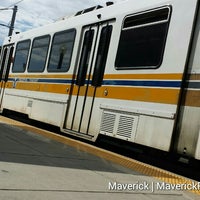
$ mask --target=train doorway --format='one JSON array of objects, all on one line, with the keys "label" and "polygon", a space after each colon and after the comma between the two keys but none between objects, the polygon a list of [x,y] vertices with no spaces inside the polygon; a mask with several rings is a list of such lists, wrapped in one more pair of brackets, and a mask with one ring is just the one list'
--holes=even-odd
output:
[{"label": "train doorway", "polygon": [[0,77],[0,111],[2,111],[1,105],[2,105],[3,98],[5,90],[6,84],[8,80],[10,68],[12,60],[13,53],[14,47],[12,43],[11,45],[7,45],[3,47],[2,54],[1,62]]},{"label": "train doorway", "polygon": [[80,42],[80,52],[78,60],[78,68],[75,74],[69,100],[66,118],[65,128],[70,131],[74,132],[77,134],[82,134],[87,137],[93,137],[93,131],[91,127],[91,123],[95,123],[92,118],[93,113],[95,109],[94,105],[97,91],[101,87],[103,80],[104,70],[105,70],[108,51],[112,32],[112,21],[105,21],[107,22],[91,25],[83,28],[82,33],[82,38]]}]

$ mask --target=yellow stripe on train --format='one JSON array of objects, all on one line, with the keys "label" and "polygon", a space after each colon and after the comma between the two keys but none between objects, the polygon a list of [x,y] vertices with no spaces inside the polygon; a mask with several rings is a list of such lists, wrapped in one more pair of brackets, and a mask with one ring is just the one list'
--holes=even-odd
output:
[{"label": "yellow stripe on train", "polygon": [[[152,88],[138,87],[140,88],[132,87],[107,86],[103,86],[96,89],[96,97],[101,98],[119,99],[124,100],[140,101],[151,102],[160,103],[173,104],[177,104],[177,100],[179,95],[180,89]],[[78,86],[74,85],[73,86],[72,88],[70,84],[43,83],[17,82],[15,89],[33,91],[43,92],[56,93],[63,94],[67,94],[71,93],[72,95],[76,95],[78,91]],[[87,96],[92,97],[94,92],[94,87],[90,86],[89,86],[87,94]],[[84,96],[86,93],[86,86],[82,86],[79,93],[80,96]],[[8,82],[6,86],[8,88],[13,88],[13,84],[12,82]],[[106,94],[105,96],[105,92],[106,90]]]}]

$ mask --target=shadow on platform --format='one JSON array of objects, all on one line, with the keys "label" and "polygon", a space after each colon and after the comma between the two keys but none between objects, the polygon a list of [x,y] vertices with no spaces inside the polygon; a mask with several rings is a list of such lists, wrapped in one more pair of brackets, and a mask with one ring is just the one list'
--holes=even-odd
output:
[{"label": "shadow on platform", "polygon": [[17,127],[4,124],[0,123],[0,162],[7,162],[28,164],[37,165],[47,166],[68,168],[89,170],[98,171],[103,171],[119,173],[129,173],[137,175],[141,175],[141,174],[128,169],[98,157],[61,143],[55,141],[40,135],[31,132],[26,130],[21,127]]}]

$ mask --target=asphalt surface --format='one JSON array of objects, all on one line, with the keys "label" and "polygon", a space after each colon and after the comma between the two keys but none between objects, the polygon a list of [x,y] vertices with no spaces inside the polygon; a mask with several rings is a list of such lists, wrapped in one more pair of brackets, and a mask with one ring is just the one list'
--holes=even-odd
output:
[{"label": "asphalt surface", "polygon": [[[187,192],[166,190],[152,191],[152,188],[144,188],[144,185],[159,182],[156,179],[126,168],[80,150],[50,139],[32,132],[25,130],[21,127],[13,126],[0,122],[0,200],[25,200],[29,199],[33,200],[74,199],[78,200],[81,199],[111,199],[115,200],[122,199],[148,199],[168,200],[173,199],[179,200],[186,199],[199,199],[199,196]],[[143,188],[126,189],[114,188],[114,183],[125,184],[134,184],[143,186]]]}]

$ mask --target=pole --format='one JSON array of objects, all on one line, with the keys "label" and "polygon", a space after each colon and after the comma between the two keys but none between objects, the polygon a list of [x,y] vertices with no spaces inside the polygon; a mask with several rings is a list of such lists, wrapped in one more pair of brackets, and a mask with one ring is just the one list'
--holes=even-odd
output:
[{"label": "pole", "polygon": [[13,9],[12,19],[11,20],[11,24],[9,30],[8,36],[11,36],[12,34],[13,33],[15,20],[17,11],[17,6],[15,5]]}]

